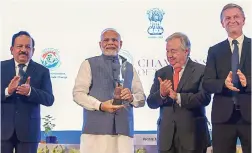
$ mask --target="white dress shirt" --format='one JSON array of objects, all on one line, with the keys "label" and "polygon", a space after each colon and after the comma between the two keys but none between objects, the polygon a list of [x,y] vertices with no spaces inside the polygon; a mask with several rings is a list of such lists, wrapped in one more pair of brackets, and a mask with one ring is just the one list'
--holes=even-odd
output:
[{"label": "white dress shirt", "polygon": [[[244,38],[244,35],[243,34],[236,39],[238,42],[237,46],[238,45],[239,60],[240,63],[240,61],[241,55],[243,42]],[[229,37],[228,36],[229,45],[230,43],[231,52],[233,53],[234,48],[234,44],[232,44],[233,38]]]},{"label": "white dress shirt", "polygon": [[[186,66],[188,62],[189,57],[186,61],[186,63],[180,68],[182,68],[180,72],[179,73],[179,80],[178,85],[182,76]],[[179,104],[180,107],[181,105],[181,98],[180,93],[177,93],[177,102],[176,100],[177,104]],[[175,71],[174,72],[175,74]],[[175,92],[176,92],[176,91],[175,90]]]}]

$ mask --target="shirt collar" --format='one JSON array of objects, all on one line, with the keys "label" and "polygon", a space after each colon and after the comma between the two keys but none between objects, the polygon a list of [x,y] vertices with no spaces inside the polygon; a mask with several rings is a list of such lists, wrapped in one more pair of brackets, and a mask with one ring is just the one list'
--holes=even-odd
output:
[{"label": "shirt collar", "polygon": [[[244,34],[243,34],[236,39],[240,45],[241,43],[242,45],[244,38]],[[230,45],[232,45],[232,42],[234,39],[230,37],[228,37],[228,42],[229,40]]]},{"label": "shirt collar", "polygon": [[[18,62],[14,60],[15,64],[16,69],[17,68],[19,64]],[[29,60],[26,64],[25,62],[25,66],[28,66],[29,62]]]}]

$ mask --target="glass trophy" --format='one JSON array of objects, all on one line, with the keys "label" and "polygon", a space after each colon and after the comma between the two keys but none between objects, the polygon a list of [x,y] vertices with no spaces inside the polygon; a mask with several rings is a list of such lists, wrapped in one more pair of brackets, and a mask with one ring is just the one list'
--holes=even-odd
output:
[{"label": "glass trophy", "polygon": [[125,102],[121,99],[121,92],[123,88],[124,82],[124,78],[126,71],[126,62],[125,62],[121,64],[121,61],[120,64],[121,66],[120,67],[118,79],[117,79],[115,88],[114,92],[114,96],[113,105],[121,105]]}]

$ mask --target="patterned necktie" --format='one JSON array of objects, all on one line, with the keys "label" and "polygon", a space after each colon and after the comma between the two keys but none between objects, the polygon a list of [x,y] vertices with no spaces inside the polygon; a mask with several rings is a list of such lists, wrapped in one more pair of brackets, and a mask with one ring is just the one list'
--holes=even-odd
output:
[{"label": "patterned necktie", "polygon": [[238,78],[237,72],[239,64],[239,54],[238,49],[239,51],[238,46],[238,42],[237,40],[233,40],[232,43],[234,46],[234,48],[232,56],[232,82],[234,85],[234,87],[238,88],[238,81],[239,83]]},{"label": "patterned necktie", "polygon": [[20,76],[20,80],[19,85],[24,84],[26,81],[26,76],[25,78],[26,75],[24,69],[23,68],[27,65],[23,64],[19,64],[18,67],[19,67],[19,71],[18,75]]},{"label": "patterned necktie", "polygon": [[175,91],[176,92],[179,81],[179,72],[183,69],[180,67],[177,68],[175,68],[174,71],[175,72],[173,76],[174,92]]}]

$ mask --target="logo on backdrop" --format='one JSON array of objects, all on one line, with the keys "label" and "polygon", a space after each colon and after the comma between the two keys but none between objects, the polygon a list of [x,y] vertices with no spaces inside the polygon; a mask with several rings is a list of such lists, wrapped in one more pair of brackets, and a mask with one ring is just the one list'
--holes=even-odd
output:
[{"label": "logo on backdrop", "polygon": [[[40,60],[42,65],[49,69],[50,71],[51,78],[55,78],[66,79],[67,77],[65,73],[63,72],[55,72],[60,66],[61,64],[60,55],[58,49],[50,48],[45,48],[42,52],[41,58]],[[54,72],[52,72],[53,70]]]},{"label": "logo on backdrop", "polygon": [[[163,19],[163,17],[165,13],[162,9],[157,8],[153,8],[149,10],[148,9],[147,13],[150,24],[147,30],[147,31],[152,38],[163,38],[159,36],[163,35],[164,29],[161,24]],[[158,35],[159,37],[157,37]]]},{"label": "logo on backdrop", "polygon": [[60,66],[61,62],[60,64],[60,59],[58,50],[53,48],[47,48],[43,50],[42,53],[41,60],[41,64],[51,70],[52,70]]},{"label": "logo on backdrop", "polygon": [[[137,71],[139,76],[154,76],[155,72],[165,66],[169,65],[169,63],[167,59],[165,58],[159,58],[161,59],[153,58],[141,58],[139,59],[138,59],[136,64]],[[206,63],[206,59],[200,58],[191,58],[191,60],[197,63],[199,63],[205,65]]]},{"label": "logo on backdrop", "polygon": [[169,63],[167,59],[163,58],[158,59],[156,58],[140,58],[142,59],[138,59],[136,64],[138,65],[136,65],[137,71],[139,76],[154,76],[155,72],[161,68],[167,66]]}]

